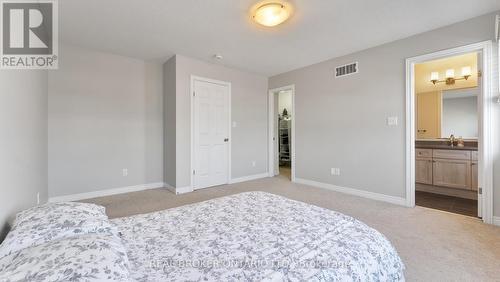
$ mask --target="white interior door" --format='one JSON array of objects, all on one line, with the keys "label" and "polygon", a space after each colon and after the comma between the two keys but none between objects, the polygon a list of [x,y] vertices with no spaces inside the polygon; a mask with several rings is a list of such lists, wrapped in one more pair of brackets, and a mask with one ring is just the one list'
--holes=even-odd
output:
[{"label": "white interior door", "polygon": [[194,80],[194,117],[194,126],[193,130],[194,138],[194,162],[193,181],[194,189],[200,189],[229,183],[229,117],[229,86],[215,83],[198,80]]}]

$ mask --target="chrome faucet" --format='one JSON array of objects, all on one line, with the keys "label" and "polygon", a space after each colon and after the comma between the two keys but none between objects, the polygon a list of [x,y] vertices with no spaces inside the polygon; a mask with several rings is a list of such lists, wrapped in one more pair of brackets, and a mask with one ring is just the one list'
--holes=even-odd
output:
[{"label": "chrome faucet", "polygon": [[455,137],[452,133],[449,138],[450,146],[453,147],[456,139],[455,138]]}]

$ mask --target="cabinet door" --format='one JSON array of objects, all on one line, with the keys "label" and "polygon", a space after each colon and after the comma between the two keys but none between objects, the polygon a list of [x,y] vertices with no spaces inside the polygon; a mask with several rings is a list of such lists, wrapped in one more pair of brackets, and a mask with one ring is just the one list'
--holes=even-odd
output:
[{"label": "cabinet door", "polygon": [[428,158],[418,158],[416,159],[415,168],[415,174],[416,182],[418,183],[432,185],[433,183],[433,170],[432,159]]},{"label": "cabinet door", "polygon": [[433,185],[454,188],[465,189],[469,190],[471,186],[471,162],[466,160],[435,159],[434,158],[433,167]]},{"label": "cabinet door", "polygon": [[416,133],[417,139],[441,138],[441,128],[442,94],[441,90],[436,92],[422,93],[418,93],[416,97],[416,116],[417,124]]},{"label": "cabinet door", "polygon": [[471,189],[475,191],[479,190],[478,189],[478,166],[477,162],[472,162],[471,165]]}]

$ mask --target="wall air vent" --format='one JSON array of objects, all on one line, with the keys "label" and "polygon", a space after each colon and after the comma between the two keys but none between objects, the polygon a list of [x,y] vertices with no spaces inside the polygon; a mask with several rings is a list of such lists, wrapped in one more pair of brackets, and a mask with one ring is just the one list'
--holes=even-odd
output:
[{"label": "wall air vent", "polygon": [[342,66],[336,67],[335,77],[337,78],[349,75],[358,73],[358,62],[354,62],[354,63],[347,64]]}]

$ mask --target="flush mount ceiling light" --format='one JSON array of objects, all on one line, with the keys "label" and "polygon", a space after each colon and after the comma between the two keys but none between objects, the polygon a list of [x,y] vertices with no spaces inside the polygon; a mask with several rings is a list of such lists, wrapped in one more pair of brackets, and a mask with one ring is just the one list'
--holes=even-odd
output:
[{"label": "flush mount ceiling light", "polygon": [[260,24],[268,27],[272,27],[281,24],[289,18],[291,14],[291,6],[285,3],[272,2],[270,3],[266,3],[259,6],[254,11],[252,16],[255,21]]}]

